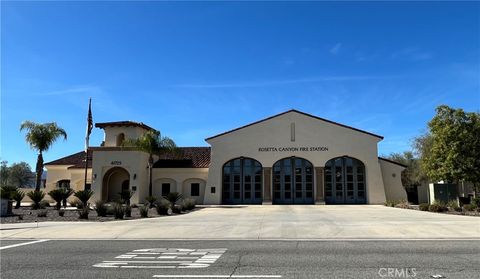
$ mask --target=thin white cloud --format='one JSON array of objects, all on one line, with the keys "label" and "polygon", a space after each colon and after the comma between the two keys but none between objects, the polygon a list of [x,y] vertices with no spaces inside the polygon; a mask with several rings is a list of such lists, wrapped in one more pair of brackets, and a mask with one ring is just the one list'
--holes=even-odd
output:
[{"label": "thin white cloud", "polygon": [[336,44],[331,48],[330,48],[329,52],[334,55],[337,55],[339,53],[341,46],[342,48],[342,43],[338,43]]},{"label": "thin white cloud", "polygon": [[433,54],[430,52],[421,50],[420,48],[416,47],[408,47],[403,49],[402,49],[395,52],[391,54],[391,59],[402,59],[414,61],[419,61],[428,60],[433,58]]},{"label": "thin white cloud", "polygon": [[53,91],[46,92],[37,94],[39,96],[55,96],[70,95],[83,94],[88,93],[92,94],[97,94],[102,92],[102,89],[98,87],[94,86],[72,86],[72,87],[65,89]]},{"label": "thin white cloud", "polygon": [[311,83],[329,81],[351,81],[374,80],[391,78],[395,78],[392,76],[320,76],[316,77],[309,77],[293,79],[272,80],[256,81],[248,81],[233,83],[211,83],[197,84],[193,83],[187,84],[178,84],[172,85],[172,87],[181,88],[232,88],[255,87],[263,87],[283,85],[291,84],[304,83]]}]

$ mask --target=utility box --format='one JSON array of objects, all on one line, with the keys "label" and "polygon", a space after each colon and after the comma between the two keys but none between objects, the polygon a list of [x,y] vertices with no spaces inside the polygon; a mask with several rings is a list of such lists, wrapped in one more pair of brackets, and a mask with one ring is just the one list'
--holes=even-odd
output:
[{"label": "utility box", "polygon": [[430,203],[431,205],[434,201],[438,201],[446,203],[451,200],[455,200],[455,202],[458,198],[458,188],[457,184],[436,183],[432,183],[430,184],[429,185],[430,199]]}]

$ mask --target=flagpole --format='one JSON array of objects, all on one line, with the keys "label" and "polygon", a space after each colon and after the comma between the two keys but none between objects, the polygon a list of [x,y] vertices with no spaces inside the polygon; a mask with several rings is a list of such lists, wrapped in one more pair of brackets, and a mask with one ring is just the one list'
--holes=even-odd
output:
[{"label": "flagpole", "polygon": [[87,190],[87,182],[88,164],[88,154],[89,142],[89,138],[91,131],[93,127],[93,122],[91,110],[91,97],[89,100],[89,106],[87,118],[87,125],[85,143],[85,164],[84,183],[84,190]]},{"label": "flagpole", "polygon": [[84,186],[84,190],[88,189],[87,188],[87,180],[88,164],[88,148],[85,152],[85,173],[84,180],[85,178]]}]

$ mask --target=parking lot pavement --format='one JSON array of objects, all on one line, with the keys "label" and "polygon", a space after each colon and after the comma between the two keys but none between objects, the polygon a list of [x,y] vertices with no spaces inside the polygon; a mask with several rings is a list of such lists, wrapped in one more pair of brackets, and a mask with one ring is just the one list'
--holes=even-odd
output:
[{"label": "parking lot pavement", "polygon": [[[408,278],[429,278],[433,275],[440,275],[446,278],[477,278],[480,271],[480,260],[478,256],[480,248],[480,241],[292,241],[267,241],[257,240],[229,241],[196,241],[68,240],[53,240],[32,242],[32,240],[22,240],[33,243],[1,250],[1,269],[2,279],[15,278],[386,278],[389,272]],[[4,241],[11,244],[19,241]]]},{"label": "parking lot pavement", "polygon": [[10,224],[1,224],[0,237],[12,239],[19,238],[54,239],[353,239],[357,238],[378,239],[480,239],[480,218],[476,217],[442,214],[394,208],[377,205],[262,205],[228,208],[208,207],[186,214],[163,217],[124,221],[102,222],[39,222],[37,227],[21,229],[8,229]]}]

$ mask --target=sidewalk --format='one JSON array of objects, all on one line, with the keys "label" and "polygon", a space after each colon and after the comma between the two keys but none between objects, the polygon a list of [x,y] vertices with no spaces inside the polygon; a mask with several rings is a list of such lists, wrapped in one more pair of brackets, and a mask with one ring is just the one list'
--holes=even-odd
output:
[{"label": "sidewalk", "polygon": [[480,217],[448,215],[371,205],[343,205],[315,206],[263,205],[256,206],[225,208],[209,207],[183,215],[123,221],[103,222],[50,222],[1,225],[0,237],[4,239],[30,238],[37,239],[293,239],[419,239],[480,239]]}]

